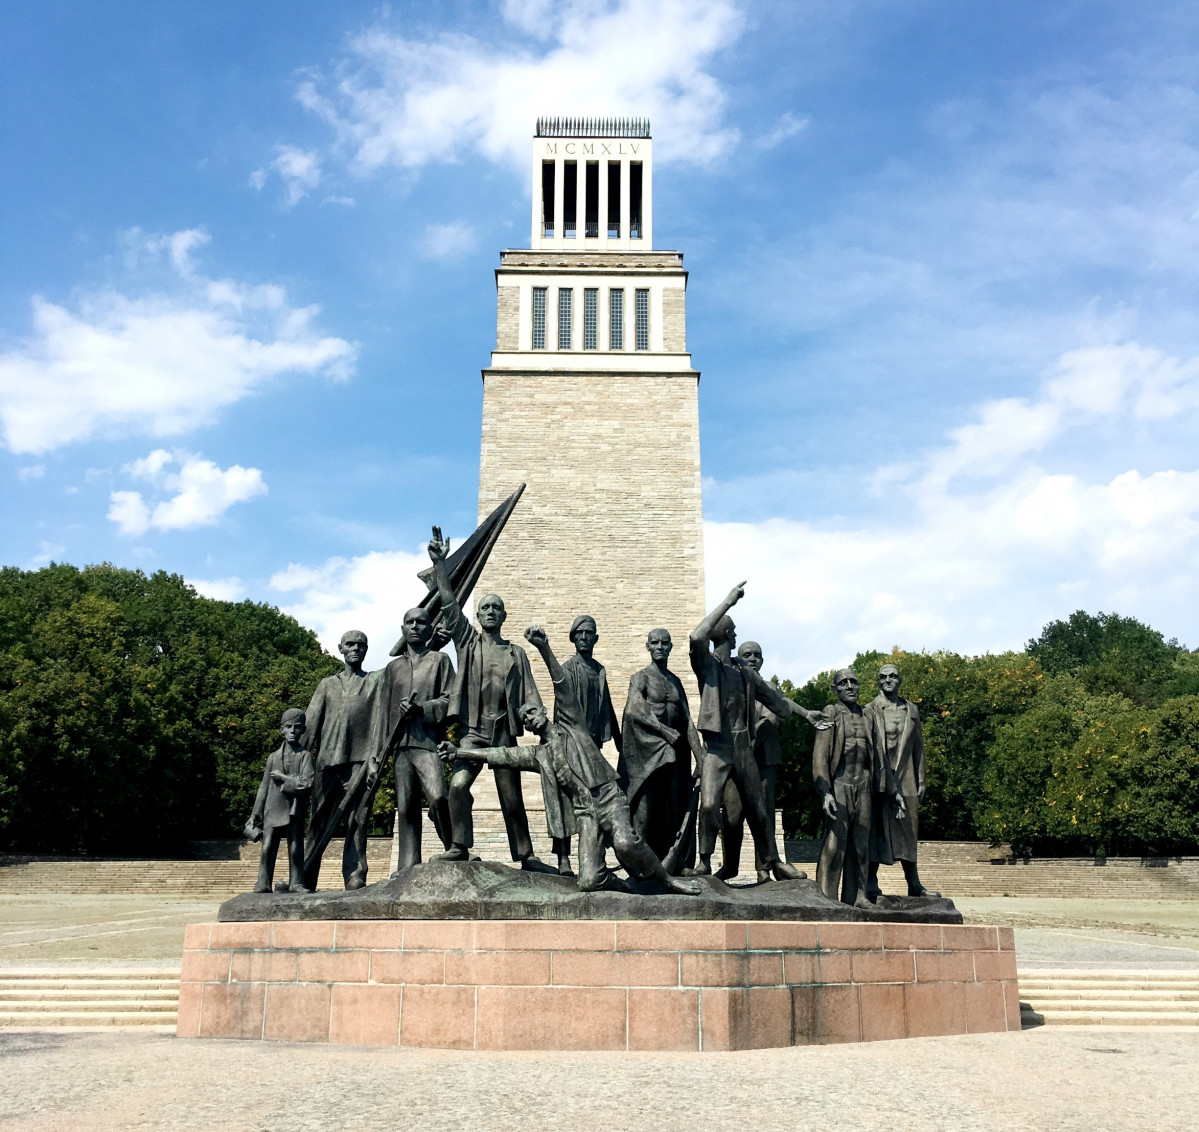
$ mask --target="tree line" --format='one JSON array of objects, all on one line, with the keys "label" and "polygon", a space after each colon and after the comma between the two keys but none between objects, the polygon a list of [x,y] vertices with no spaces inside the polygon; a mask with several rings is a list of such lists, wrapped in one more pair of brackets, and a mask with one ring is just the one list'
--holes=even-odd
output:
[{"label": "tree line", "polygon": [[[176,852],[189,840],[238,836],[285,707],[306,705],[319,679],[340,669],[312,632],[270,605],[202,598],[177,574],[54,564],[35,571],[0,568],[0,846],[7,851],[145,855]],[[924,723],[928,790],[920,815],[923,838],[987,840],[1036,854],[1194,854],[1199,846],[1199,656],[1130,617],[1079,612],[1049,625],[1020,652],[970,657],[950,653],[866,652],[855,657],[864,702],[872,696],[878,665],[893,661],[904,675],[902,694],[918,703]],[[784,760],[778,793],[788,836],[819,836],[820,808],[811,781],[812,730],[795,719],[782,722]],[[808,707],[821,708],[834,700],[830,671],[799,686],[782,679],[779,687]],[[376,800],[373,833],[390,833],[392,788],[385,775]]]},{"label": "tree line", "polygon": [[[1008,844],[1019,855],[1173,855],[1199,852],[1199,655],[1133,618],[1080,612],[1049,624],[1022,651],[980,656],[893,651],[859,653],[853,665],[861,681],[863,704],[874,695],[878,665],[894,662],[903,674],[901,694],[917,703],[923,720],[928,786],[919,817],[922,839],[975,839]],[[819,803],[811,784],[812,731],[791,719],[782,724],[785,771],[780,777],[780,803],[788,836],[816,837],[820,829]],[[799,686],[782,679],[779,687],[808,707],[822,706],[834,700],[831,670]]]}]

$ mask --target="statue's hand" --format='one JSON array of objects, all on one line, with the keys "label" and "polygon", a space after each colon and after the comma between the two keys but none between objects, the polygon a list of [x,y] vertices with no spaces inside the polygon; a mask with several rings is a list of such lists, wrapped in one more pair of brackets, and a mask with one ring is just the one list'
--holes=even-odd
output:
[{"label": "statue's hand", "polygon": [[448,741],[442,740],[437,747],[437,755],[444,761],[449,762],[454,760],[458,754],[458,748],[453,744]]},{"label": "statue's hand", "polygon": [[818,731],[828,730],[833,726],[832,721],[819,712],[801,708],[799,712],[814,729]]},{"label": "statue's hand", "polygon": [[835,819],[837,810],[835,798],[833,794],[825,794],[822,805],[824,814],[831,819]]},{"label": "statue's hand", "polygon": [[746,581],[742,581],[731,589],[726,599],[727,604],[730,606],[735,605],[740,599],[744,597]]},{"label": "statue's hand", "polygon": [[539,650],[548,645],[548,638],[544,629],[537,625],[531,625],[525,631],[525,638],[533,647]]},{"label": "statue's hand", "polygon": [[431,649],[435,651],[441,651],[452,639],[451,633],[443,621],[438,621],[433,631],[429,644]]},{"label": "statue's hand", "polygon": [[286,776],[280,770],[275,770],[271,772],[271,780],[277,784],[281,784],[284,780]]},{"label": "statue's hand", "polygon": [[435,563],[444,561],[449,552],[449,541],[442,538],[441,527],[432,526],[432,535],[427,548],[430,559]]},{"label": "statue's hand", "polygon": [[921,787],[918,792],[917,797],[918,802],[923,804],[926,791],[926,787]]},{"label": "statue's hand", "polygon": [[895,803],[896,817],[901,820],[906,816],[906,807],[902,795],[896,794],[894,798]]}]

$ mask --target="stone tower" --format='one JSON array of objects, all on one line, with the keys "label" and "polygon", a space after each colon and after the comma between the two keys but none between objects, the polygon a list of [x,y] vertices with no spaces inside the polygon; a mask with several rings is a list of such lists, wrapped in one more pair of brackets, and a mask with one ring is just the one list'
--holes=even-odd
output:
[{"label": "stone tower", "polygon": [[[513,640],[533,621],[544,625],[560,659],[573,652],[566,635],[574,616],[585,611],[597,618],[600,637],[595,656],[606,665],[618,713],[623,705],[629,676],[649,661],[643,645],[650,628],[668,627],[676,643],[671,667],[688,679],[687,635],[703,616],[704,588],[697,372],[687,351],[685,317],[687,276],[681,252],[653,249],[652,146],[648,121],[623,119],[539,119],[532,147],[532,229],[528,249],[502,251],[497,274],[497,342],[484,378],[479,513],[484,517],[523,480],[528,486],[489,562],[475,595],[495,591],[505,599]],[[543,669],[535,672],[544,694],[552,691]]]}]

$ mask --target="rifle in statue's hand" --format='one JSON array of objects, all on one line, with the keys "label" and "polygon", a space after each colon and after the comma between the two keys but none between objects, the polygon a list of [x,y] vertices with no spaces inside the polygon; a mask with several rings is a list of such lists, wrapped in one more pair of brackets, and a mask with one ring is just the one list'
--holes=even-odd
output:
[{"label": "rifle in statue's hand", "polygon": [[[373,758],[369,758],[357,766],[338,805],[331,814],[327,823],[313,843],[312,848],[306,855],[304,865],[305,876],[309,874],[313,866],[319,861],[337,829],[347,813],[356,808],[365,792],[372,795],[377,787],[379,777],[403,736],[407,731],[413,717],[406,712],[401,714],[387,741]],[[416,707],[416,701],[413,697],[412,704]]]}]

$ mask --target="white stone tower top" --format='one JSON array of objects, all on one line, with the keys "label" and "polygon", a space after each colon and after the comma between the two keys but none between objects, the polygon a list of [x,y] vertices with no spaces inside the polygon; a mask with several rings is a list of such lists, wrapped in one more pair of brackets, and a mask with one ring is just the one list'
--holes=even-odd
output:
[{"label": "white stone tower top", "polygon": [[624,118],[554,118],[538,118],[532,150],[532,223],[530,248],[535,250],[584,251],[648,250],[652,248],[652,143],[648,120]]},{"label": "white stone tower top", "polygon": [[[568,630],[578,613],[594,616],[600,636],[595,656],[607,666],[612,694],[622,704],[630,676],[649,661],[644,642],[650,629],[666,627],[675,640],[675,671],[688,680],[686,640],[704,615],[703,556],[697,372],[686,341],[687,274],[680,251],[652,247],[652,147],[648,120],[541,118],[532,141],[532,225],[530,247],[503,249],[495,275],[497,294],[496,344],[483,378],[479,514],[484,517],[522,481],[527,487],[475,590],[504,597],[514,638],[531,622],[543,625],[561,659],[571,654]],[[544,697],[552,687],[536,654],[533,669]]]}]

